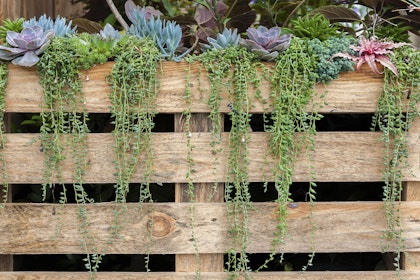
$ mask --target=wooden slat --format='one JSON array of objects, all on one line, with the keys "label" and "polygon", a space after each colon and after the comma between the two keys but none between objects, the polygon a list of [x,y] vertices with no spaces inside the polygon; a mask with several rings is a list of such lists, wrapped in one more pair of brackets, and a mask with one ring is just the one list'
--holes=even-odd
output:
[{"label": "wooden slat", "polygon": [[[410,252],[408,249],[407,251],[409,255],[404,255],[403,262],[403,268],[408,271],[415,271],[420,272],[420,252]],[[408,201],[420,201],[420,182],[408,182],[406,183],[405,192],[405,200]],[[418,220],[420,217],[417,217]]]},{"label": "wooden slat", "polygon": [[[313,162],[316,177],[316,181],[334,182],[381,181],[383,164],[383,146],[378,140],[379,134],[374,132],[328,132],[318,134],[315,138],[315,150]],[[37,134],[6,134],[7,140],[5,155],[9,183],[42,183],[43,156]],[[185,133],[155,133],[153,139],[154,161],[152,181],[159,182],[186,182],[187,164],[186,160],[187,150],[186,137]],[[113,136],[109,134],[90,134],[88,140],[88,158],[90,165],[85,171],[84,182],[89,183],[108,183],[115,182],[115,170],[113,142]],[[210,145],[211,139],[211,133],[193,133],[191,139],[193,147],[194,171],[192,177],[195,182],[224,182],[226,178],[226,152],[224,151],[217,155],[220,164],[214,165],[214,156]],[[267,137],[266,133],[252,133],[249,145],[249,182],[262,182],[265,174],[265,180],[272,181],[272,168],[275,160],[266,155],[268,150]],[[420,180],[420,148],[418,135],[413,133],[409,151],[409,160],[411,168],[406,176],[407,180],[416,181]],[[303,154],[297,161],[293,178],[295,182],[309,181],[309,160]],[[64,182],[72,182],[73,175],[71,155],[63,162],[62,173]],[[140,182],[143,176],[141,161],[138,170],[133,176],[133,182]],[[227,146],[228,133],[223,133],[222,148]]]},{"label": "wooden slat", "polygon": [[[108,244],[109,233],[115,216],[114,208],[110,202],[87,206],[90,232],[94,238],[98,251],[110,254],[194,254],[195,250],[191,239],[190,218],[190,203],[164,203],[144,204],[141,210],[138,204],[128,204],[128,211],[119,216],[120,221],[124,221],[124,217],[128,217],[127,224],[118,237]],[[4,208],[0,222],[0,254],[59,254],[84,253],[77,219],[78,211],[76,205],[64,205],[63,213],[59,214],[59,205],[45,204],[9,204]],[[317,229],[315,233],[316,252],[380,252],[382,248],[380,236],[386,228],[382,202],[357,202],[349,203],[342,202],[338,203],[317,203],[314,208],[313,217]],[[195,203],[195,231],[199,253],[225,253],[232,245],[228,235],[228,221],[226,206],[222,203]],[[276,224],[276,203],[255,203],[249,218],[249,227],[250,235],[247,250],[251,253],[261,253],[270,251]],[[285,245],[281,249],[285,252],[298,252],[302,253],[311,251],[311,223],[308,217],[309,203],[298,203],[297,208],[289,208],[288,225],[288,234]],[[412,252],[420,252],[420,244],[418,240],[420,207],[420,202],[404,202],[401,207],[406,249]],[[153,210],[153,229],[150,228],[150,217]],[[62,227],[59,234],[55,236],[58,225]],[[389,245],[392,251],[393,244],[392,240]]]},{"label": "wooden slat", "polygon": [[[332,112],[337,113],[355,112],[366,113],[376,111],[376,102],[383,88],[383,77],[372,73],[368,67],[359,72],[353,72],[343,73],[340,78],[332,82],[327,86],[320,84],[315,87],[318,94],[315,98],[315,102],[320,102],[320,95],[326,93],[326,104],[318,111],[328,113]],[[209,95],[210,87],[208,80],[204,72],[200,72],[200,64],[189,65],[185,62],[163,62],[160,68],[160,88],[157,100],[157,110],[161,113],[181,113],[188,108],[184,98],[188,75],[190,75],[189,83],[191,87],[192,101],[192,112],[206,113],[210,110],[206,101]],[[38,82],[38,77],[34,68],[28,68],[9,65],[9,81],[6,96],[6,112],[39,112],[42,99],[42,89]],[[95,67],[81,75],[83,83],[83,88],[86,98],[86,109],[90,112],[109,112],[110,101],[108,97],[110,90],[105,77],[110,73],[113,64],[109,62]],[[263,112],[265,106],[251,94],[250,103],[253,107],[250,112],[254,113]],[[268,82],[262,82],[261,88],[264,99],[268,97],[270,89]],[[221,103],[221,112],[228,112],[228,99],[224,98]]]},{"label": "wooden slat", "polygon": [[[420,279],[420,273],[412,272],[401,272],[401,277],[396,276],[396,273],[392,271],[327,271],[325,272],[269,272],[249,273],[250,279],[257,280],[276,280],[280,279],[285,280],[352,280],[356,279],[371,280],[398,280],[402,279],[409,280],[416,280]],[[158,280],[196,280],[198,276],[194,273],[170,272],[153,272],[149,273],[133,272],[100,272],[95,275],[95,279],[102,280],[112,280],[116,279],[133,280],[141,279]],[[89,274],[81,272],[11,272],[7,273],[0,273],[0,279],[5,280],[65,280],[88,279]],[[208,272],[204,272],[200,274],[200,279],[205,280],[223,280],[228,279],[228,273]],[[238,279],[245,279],[243,276]]]}]

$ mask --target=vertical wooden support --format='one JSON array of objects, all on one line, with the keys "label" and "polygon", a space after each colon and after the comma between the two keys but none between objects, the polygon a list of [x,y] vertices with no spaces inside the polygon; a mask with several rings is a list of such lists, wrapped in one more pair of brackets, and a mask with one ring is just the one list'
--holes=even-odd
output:
[{"label": "vertical wooden support", "polygon": [[[413,272],[414,271],[420,271],[420,252],[407,252],[409,253],[409,257],[404,257],[403,260],[402,268],[407,271]],[[408,182],[406,183],[405,194],[405,200],[408,201],[420,201],[420,182]]]},{"label": "vertical wooden support", "polygon": [[[223,202],[224,196],[223,184],[218,184],[217,192],[213,193],[214,183],[194,183],[195,188],[194,192],[195,198],[195,202]],[[223,254],[199,254],[199,267],[201,272],[224,272],[224,263]],[[180,254],[175,256],[175,266],[176,272],[193,272],[197,270],[198,265],[197,260],[197,256],[193,255]],[[191,132],[210,132],[212,125],[210,119],[208,118],[209,114],[199,113],[197,114],[193,114],[189,124]],[[189,202],[190,198],[187,191],[189,185],[177,183],[175,186],[175,202]],[[175,114],[175,132],[185,132],[185,116],[183,119],[181,114]]]}]

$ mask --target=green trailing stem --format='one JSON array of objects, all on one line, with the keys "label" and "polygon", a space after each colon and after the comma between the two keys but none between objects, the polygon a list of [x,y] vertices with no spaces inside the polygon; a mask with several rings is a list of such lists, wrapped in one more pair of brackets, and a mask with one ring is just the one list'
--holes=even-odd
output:
[{"label": "green trailing stem", "polygon": [[[420,85],[420,57],[419,52],[409,46],[405,46],[395,50],[395,57],[390,58],[398,70],[399,75],[397,76],[390,70],[386,68],[384,76],[384,89],[378,103],[378,107],[372,125],[372,129],[379,129],[382,133],[380,140],[384,145],[383,197],[386,221],[388,227],[383,236],[385,241],[390,240],[395,241],[396,255],[394,264],[398,273],[400,269],[400,257],[405,248],[404,241],[402,234],[403,230],[401,222],[400,206],[402,199],[403,184],[404,176],[403,171],[411,169],[407,161],[408,155],[408,144],[409,130],[412,122],[420,116],[418,109],[420,98],[419,83]],[[384,250],[388,250],[385,246]]]},{"label": "green trailing stem", "polygon": [[7,84],[8,73],[7,64],[0,62],[0,159],[1,163],[0,168],[2,174],[1,183],[2,200],[1,207],[3,207],[6,202],[8,198],[8,179],[6,162],[4,156],[3,151],[6,144],[6,140],[4,136],[5,128],[4,123],[5,101],[6,88]]}]

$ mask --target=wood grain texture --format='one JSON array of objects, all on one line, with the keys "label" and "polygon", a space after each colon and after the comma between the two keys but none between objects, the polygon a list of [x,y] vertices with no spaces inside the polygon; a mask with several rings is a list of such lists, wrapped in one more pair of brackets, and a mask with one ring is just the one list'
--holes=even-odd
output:
[{"label": "wood grain texture", "polygon": [[[120,222],[128,222],[120,234],[109,243],[109,234],[115,215],[113,203],[100,203],[86,207],[90,231],[100,252],[110,254],[194,254],[194,247],[191,239],[190,216],[190,203],[164,203],[146,204],[140,209],[139,204],[128,204],[127,212],[120,216]],[[0,254],[84,254],[77,219],[78,209],[76,205],[64,205],[63,213],[59,215],[59,205],[45,204],[15,204],[5,205],[0,222]],[[382,248],[380,236],[386,228],[382,202],[357,202],[349,203],[342,202],[338,203],[317,203],[312,214],[317,228],[315,235],[316,252],[380,252]],[[228,236],[228,220],[225,203],[195,203],[195,231],[199,253],[226,253],[233,244]],[[251,253],[261,253],[270,251],[276,224],[276,203],[254,203],[254,210],[250,211],[249,226],[250,233],[247,251]],[[280,248],[285,252],[298,252],[303,253],[311,251],[311,223],[308,217],[309,211],[309,203],[298,203],[297,208],[289,208],[288,223],[288,234],[285,245]],[[420,229],[420,202],[403,202],[401,207],[406,249],[412,252],[420,252],[420,244],[418,233]],[[150,227],[150,219],[153,214],[153,228]],[[56,234],[57,226],[61,226],[60,234]]]},{"label": "wood grain texture", "polygon": [[[355,182],[380,181],[382,177],[383,150],[382,145],[378,140],[379,134],[374,132],[327,132],[318,134],[315,138],[315,149],[313,163],[317,182]],[[7,141],[4,151],[9,183],[41,183],[44,157],[37,134],[6,134]],[[186,182],[187,164],[187,146],[185,133],[155,133],[152,141],[154,157],[152,182],[177,183]],[[85,171],[84,182],[89,183],[109,183],[116,182],[114,158],[113,139],[112,134],[89,134],[88,139],[88,157],[89,165]],[[217,154],[218,165],[214,166],[214,156],[210,145],[211,139],[211,133],[199,133],[192,133],[191,142],[194,147],[192,153],[194,161],[194,171],[192,177],[194,182],[224,182],[226,178],[226,151]],[[268,155],[267,133],[251,133],[251,139],[249,143],[249,182],[263,182],[264,174],[266,180],[272,181],[272,167],[275,160]],[[420,180],[420,148],[418,134],[413,134],[409,146],[409,161],[412,167],[405,174],[407,180],[414,181]],[[310,181],[309,166],[310,161],[303,152],[298,158],[294,170],[293,181],[298,182]],[[70,154],[63,162],[62,173],[64,182],[73,182],[73,165]],[[133,176],[132,182],[140,182],[142,178],[142,162],[141,159],[137,171]],[[226,149],[228,134],[223,132],[221,148]]]},{"label": "wood grain texture", "polygon": [[[316,89],[315,103],[320,102],[325,105],[317,111],[326,113],[371,112],[376,112],[376,104],[383,87],[383,76],[373,74],[368,68],[362,68],[361,72],[350,72],[341,74],[339,78],[326,85],[317,84]],[[196,63],[191,65],[185,62],[163,62],[159,68],[160,89],[157,99],[157,110],[161,113],[181,113],[188,108],[184,98],[187,83],[191,88],[192,100],[192,112],[205,113],[210,111],[207,101],[210,91],[210,85],[207,77],[200,69],[200,65]],[[27,68],[9,65],[9,80],[6,92],[6,112],[39,112],[42,99],[42,89],[38,82],[38,77],[34,67]],[[99,65],[81,74],[86,101],[85,107],[90,112],[109,112],[110,100],[108,96],[110,92],[110,87],[106,80],[106,76],[110,74],[113,63],[109,62],[103,65]],[[250,87],[250,104],[252,104],[251,113],[262,113],[265,107],[269,111],[270,101],[265,106],[255,96],[255,90]],[[260,88],[264,99],[268,99],[270,87],[268,82],[263,82]],[[221,103],[221,112],[228,112],[228,105],[227,93],[223,92],[224,97]],[[319,97],[326,94],[325,103]],[[313,107],[309,104],[308,110]]]},{"label": "wood grain texture", "polygon": [[[409,254],[408,256],[404,255],[403,256],[403,269],[407,270],[408,271],[415,271],[420,272],[420,252],[411,252],[407,250]],[[407,182],[405,188],[405,193],[404,193],[406,202],[407,201],[420,201],[420,182]],[[420,219],[420,217],[417,217],[417,219]],[[419,233],[418,236],[420,235]]]},{"label": "wood grain texture", "polygon": [[35,0],[37,1],[31,0],[0,0],[0,20],[3,20],[7,18],[14,19],[12,20],[22,17],[28,19],[36,16],[38,17],[44,14],[44,13],[50,16],[54,17],[54,0]]},{"label": "wood grain texture", "polygon": [[[416,280],[420,279],[420,273],[414,272],[401,272],[401,277],[397,277],[394,271],[328,271],[324,272],[269,272],[249,273],[251,279],[256,280],[276,280],[280,279],[285,280],[352,280],[356,279],[369,280],[398,280],[402,279],[409,280]],[[197,280],[196,273],[168,272],[153,272],[149,273],[133,272],[100,272],[95,275],[95,279],[102,280],[113,280],[117,279],[128,280],[146,279],[153,280]],[[9,272],[7,273],[0,273],[0,280],[71,280],[88,279],[89,274],[81,272]],[[205,280],[223,280],[228,279],[228,273],[208,272],[204,272],[200,274],[200,279]],[[237,279],[245,279],[243,276]]]}]

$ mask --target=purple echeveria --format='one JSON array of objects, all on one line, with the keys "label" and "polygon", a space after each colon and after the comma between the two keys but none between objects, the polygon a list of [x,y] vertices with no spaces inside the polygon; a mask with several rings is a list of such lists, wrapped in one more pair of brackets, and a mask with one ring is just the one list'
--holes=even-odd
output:
[{"label": "purple echeveria", "polygon": [[39,60],[38,55],[44,52],[47,47],[48,47],[50,39],[54,36],[54,30],[48,30],[44,32],[42,27],[38,26],[34,26],[32,27],[26,27],[19,33],[12,31],[7,32],[6,40],[10,47],[2,45],[0,45],[0,59],[7,60],[11,60],[13,64],[30,67],[36,64]]},{"label": "purple echeveria", "polygon": [[242,40],[241,43],[245,47],[252,52],[258,55],[262,60],[271,61],[275,59],[278,56],[279,52],[283,51],[289,47],[292,35],[288,34],[280,36],[282,30],[278,27],[273,27],[269,29],[263,26],[259,26],[258,28],[248,28],[247,31],[248,39]]}]

